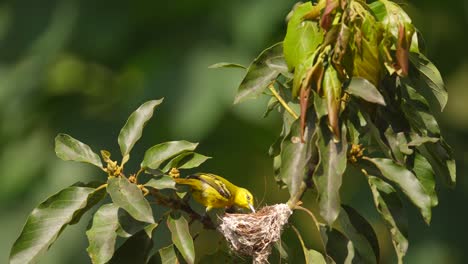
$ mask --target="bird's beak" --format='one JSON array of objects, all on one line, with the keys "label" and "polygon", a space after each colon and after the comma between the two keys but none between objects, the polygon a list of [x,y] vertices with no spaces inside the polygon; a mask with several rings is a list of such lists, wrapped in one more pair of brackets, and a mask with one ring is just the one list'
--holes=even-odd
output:
[{"label": "bird's beak", "polygon": [[249,207],[254,214],[256,212],[254,206],[251,204],[249,204]]}]

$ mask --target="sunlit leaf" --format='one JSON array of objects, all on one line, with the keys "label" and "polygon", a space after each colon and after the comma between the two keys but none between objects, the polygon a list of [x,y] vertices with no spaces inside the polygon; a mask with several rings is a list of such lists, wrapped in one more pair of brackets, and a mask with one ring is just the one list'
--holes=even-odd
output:
[{"label": "sunlit leaf", "polygon": [[382,95],[378,90],[372,83],[365,79],[360,77],[354,77],[349,84],[346,91],[351,94],[361,98],[369,102],[376,103],[384,106],[386,105],[384,99]]},{"label": "sunlit leaf", "polygon": [[281,72],[278,67],[278,62],[284,61],[283,52],[283,46],[281,42],[266,49],[254,60],[248,68],[247,72],[238,89],[234,103],[236,104],[251,98],[255,98],[263,92],[278,76]]},{"label": "sunlit leaf", "polygon": [[425,56],[419,53],[410,53],[409,57],[411,62],[414,66],[421,74],[422,78],[430,89],[430,91],[435,97],[438,101],[440,105],[441,111],[444,109],[448,99],[448,95],[443,80],[439,71],[432,62],[428,60]]},{"label": "sunlit leaf", "polygon": [[347,206],[343,206],[343,207],[336,222],[341,227],[344,234],[352,241],[356,251],[358,252],[364,261],[364,263],[377,263],[379,259],[379,247],[377,237],[372,227],[365,218],[361,216],[358,212],[351,207]]},{"label": "sunlit leaf", "polygon": [[119,207],[113,204],[105,204],[98,209],[94,214],[91,228],[86,233],[89,243],[87,250],[93,264],[94,263],[107,263],[112,257],[114,253],[117,234],[115,233],[119,227],[118,212]]},{"label": "sunlit leaf", "polygon": [[161,264],[178,264],[179,262],[177,255],[175,251],[174,245],[170,245],[170,246],[163,248],[159,250],[159,254],[161,259]]},{"label": "sunlit leaf", "polygon": [[168,227],[171,232],[172,236],[172,240],[173,242],[184,258],[189,264],[193,264],[195,260],[195,252],[194,247],[193,240],[190,234],[188,224],[185,218],[181,216],[174,218],[171,214],[167,220]]},{"label": "sunlit leaf", "polygon": [[330,226],[336,219],[340,211],[341,206],[340,193],[339,193],[342,182],[343,173],[345,172],[347,160],[347,151],[346,130],[343,125],[340,142],[335,142],[329,130],[322,126],[318,131],[318,137],[317,146],[319,153],[319,163],[314,173],[313,177],[319,196],[319,200],[320,214]]},{"label": "sunlit leaf", "polygon": [[187,141],[181,140],[183,141],[172,141],[159,144],[152,147],[145,152],[144,159],[141,164],[141,167],[144,168],[158,169],[163,162],[172,158],[184,152],[190,151],[194,151],[198,144],[199,143],[192,143]]},{"label": "sunlit leaf", "polygon": [[131,183],[124,177],[110,177],[108,180],[107,192],[109,193],[114,204],[123,209],[127,211],[131,216],[137,220],[149,223],[154,223],[154,220],[151,207],[136,184]]},{"label": "sunlit leaf", "polygon": [[157,178],[151,179],[144,185],[147,187],[151,187],[155,189],[161,190],[162,189],[176,189],[176,186],[175,182],[172,177],[164,175],[158,177]]},{"label": "sunlit leaf", "polygon": [[102,163],[100,157],[94,152],[92,150],[89,146],[81,142],[66,134],[58,134],[55,140],[55,151],[57,156],[63,160],[69,160],[89,163],[102,168]]},{"label": "sunlit leaf", "polygon": [[129,154],[134,145],[140,138],[142,134],[144,127],[148,121],[152,116],[155,108],[163,102],[163,99],[159,99],[146,102],[139,107],[136,111],[132,113],[123,127],[120,132],[118,139],[118,143],[120,147],[121,151],[123,157]]},{"label": "sunlit leaf", "polygon": [[395,250],[398,257],[398,263],[402,263],[403,258],[406,254],[408,248],[407,231],[407,219],[401,202],[396,193],[396,190],[391,185],[376,177],[372,176],[367,176],[374,200],[375,206],[385,221],[390,231],[390,233]]},{"label": "sunlit leaf", "polygon": [[377,158],[364,158],[373,163],[380,171],[384,177],[397,184],[401,189],[415,205],[419,208],[422,215],[427,224],[429,224],[431,219],[431,209],[432,205],[430,196],[425,190],[415,175],[404,167],[395,163],[391,159]]},{"label": "sunlit leaf", "polygon": [[13,245],[10,254],[10,264],[36,263],[41,255],[47,251],[49,247],[53,244],[60,234],[68,225],[73,224],[79,221],[82,215],[103,198],[105,194],[104,189],[97,191],[95,188],[79,183],[78,184],[65,188],[42,203],[32,211],[20,235]]},{"label": "sunlit leaf", "polygon": [[435,188],[435,177],[434,172],[430,164],[424,156],[418,153],[415,154],[414,162],[413,171],[428,195],[430,196],[431,200],[431,204],[433,207],[438,205],[438,199],[437,194]]},{"label": "sunlit leaf", "polygon": [[331,65],[325,69],[323,84],[323,88],[324,94],[327,104],[329,126],[333,133],[335,141],[339,140],[340,136],[339,119],[341,100],[342,84],[338,77],[337,71]]},{"label": "sunlit leaf", "polygon": [[312,21],[304,21],[303,17],[314,8],[313,7],[311,2],[307,2],[297,6],[293,12],[293,14],[288,23],[286,35],[284,41],[284,56],[288,65],[289,69],[295,68],[303,61],[319,46],[323,39],[323,35],[316,22]]},{"label": "sunlit leaf", "polygon": [[149,258],[153,245],[152,236],[155,229],[159,225],[154,223],[147,226],[143,229],[135,234],[125,241],[116,251],[109,263],[112,264],[125,264],[129,263],[140,264],[146,264]]},{"label": "sunlit leaf", "polygon": [[239,64],[226,62],[219,62],[221,63],[216,63],[209,66],[208,68],[212,69],[223,68],[235,68],[246,69],[248,68],[244,66]]}]

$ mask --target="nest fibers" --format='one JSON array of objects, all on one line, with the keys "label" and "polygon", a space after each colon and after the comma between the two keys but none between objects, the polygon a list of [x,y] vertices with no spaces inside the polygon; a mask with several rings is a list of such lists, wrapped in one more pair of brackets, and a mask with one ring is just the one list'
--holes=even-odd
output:
[{"label": "nest fibers", "polygon": [[284,204],[279,204],[265,207],[256,213],[246,214],[226,214],[221,217],[221,222],[219,229],[229,243],[230,247],[235,251],[240,254],[252,256],[254,263],[268,263],[268,257],[271,252],[271,244],[279,240],[281,235],[282,230],[292,212],[288,205]]}]

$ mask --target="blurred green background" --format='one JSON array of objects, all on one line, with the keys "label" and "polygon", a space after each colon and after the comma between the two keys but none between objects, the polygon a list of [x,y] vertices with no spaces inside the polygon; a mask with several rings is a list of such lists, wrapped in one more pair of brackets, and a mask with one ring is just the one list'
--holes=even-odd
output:
[{"label": "blurred green background", "polygon": [[[133,160],[126,168],[136,168],[146,148],[163,141],[184,139],[200,142],[200,153],[214,157],[201,169],[222,175],[252,190],[257,198],[269,204],[287,200],[286,191],[279,191],[274,182],[271,161],[267,154],[268,148],[280,131],[279,117],[275,114],[266,119],[262,118],[266,98],[233,106],[232,101],[243,74],[242,70],[211,70],[206,67],[222,60],[246,65],[264,48],[281,40],[285,32],[285,17],[295,2],[291,0],[220,1],[212,0],[181,0],[177,1],[71,0],[11,0],[0,3],[0,151],[0,263],[6,263],[11,245],[19,234],[29,212],[48,196],[77,181],[103,180],[105,175],[90,166],[62,161],[55,157],[53,146],[55,135],[60,132],[68,133],[92,146],[94,150],[107,149],[119,155],[116,138],[128,115],[145,100],[165,97],[165,102],[156,113],[133,152]],[[438,116],[443,133],[455,152],[458,168],[458,185],[454,191],[439,187],[440,202],[433,212],[433,221],[430,227],[426,226],[414,208],[407,203],[410,226],[409,234],[410,246],[406,263],[466,263],[468,256],[466,241],[468,234],[468,184],[463,175],[467,172],[468,122],[468,54],[467,50],[468,4],[465,0],[440,1],[432,0],[414,0],[404,6],[426,39],[428,57],[439,67],[449,89],[449,101],[445,112]],[[40,263],[88,263],[85,232],[89,216],[76,225],[67,228],[61,237]],[[374,211],[370,195],[363,179],[348,179],[344,181],[343,200],[371,219],[374,227],[384,235],[382,263],[395,263],[387,232]],[[314,244],[310,223],[304,215],[293,216],[310,246]],[[301,261],[297,240],[290,231],[285,231],[285,237],[294,253],[292,264]]]}]

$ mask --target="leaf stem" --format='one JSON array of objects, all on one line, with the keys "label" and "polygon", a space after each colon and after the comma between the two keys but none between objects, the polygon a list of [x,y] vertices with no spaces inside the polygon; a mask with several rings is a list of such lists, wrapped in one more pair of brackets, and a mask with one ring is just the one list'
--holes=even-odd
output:
[{"label": "leaf stem", "polygon": [[323,252],[322,253],[326,254],[326,246],[325,242],[322,237],[319,223],[317,219],[313,213],[308,209],[297,204],[296,209],[306,212],[313,220],[319,234],[321,244]]},{"label": "leaf stem", "polygon": [[291,109],[281,96],[276,90],[273,83],[271,83],[268,87],[269,89],[276,98],[285,109],[288,113],[296,119],[298,119],[299,118],[297,114]]},{"label": "leaf stem", "polygon": [[108,184],[106,183],[104,184],[103,184],[99,186],[94,190],[97,191],[98,191],[102,189],[107,187]]}]

